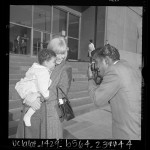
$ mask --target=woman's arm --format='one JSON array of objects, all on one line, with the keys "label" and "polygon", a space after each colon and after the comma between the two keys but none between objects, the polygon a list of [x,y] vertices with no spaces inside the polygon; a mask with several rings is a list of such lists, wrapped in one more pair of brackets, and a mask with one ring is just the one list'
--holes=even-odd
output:
[{"label": "woman's arm", "polygon": [[[63,70],[61,74],[59,84],[58,82],[58,87],[60,87],[67,96],[68,93],[71,85],[72,77],[72,68],[69,66],[67,67]],[[60,95],[61,97],[61,94]]]}]

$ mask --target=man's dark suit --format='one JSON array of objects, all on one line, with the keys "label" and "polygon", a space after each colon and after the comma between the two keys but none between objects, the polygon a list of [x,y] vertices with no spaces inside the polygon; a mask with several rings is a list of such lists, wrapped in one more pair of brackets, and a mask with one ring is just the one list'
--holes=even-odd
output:
[{"label": "man's dark suit", "polygon": [[112,135],[114,139],[140,140],[141,138],[141,77],[140,72],[131,66],[128,62],[124,60],[120,60],[119,62],[110,66],[105,73],[102,83],[98,86],[96,86],[94,82],[91,80],[89,82],[89,87],[90,95],[94,102],[97,106],[101,107],[105,105],[109,102],[111,107],[112,115]]}]

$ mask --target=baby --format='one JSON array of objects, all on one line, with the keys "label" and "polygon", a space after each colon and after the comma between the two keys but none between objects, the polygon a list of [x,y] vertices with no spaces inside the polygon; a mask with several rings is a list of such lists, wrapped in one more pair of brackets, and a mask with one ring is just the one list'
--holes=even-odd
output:
[{"label": "baby", "polygon": [[[16,84],[15,88],[19,94],[22,99],[26,99],[28,95],[31,98],[26,100],[32,102],[42,95],[45,98],[43,99],[48,99],[49,97],[49,91],[48,89],[51,84],[52,80],[51,82],[50,76],[55,66],[56,58],[56,53],[51,50],[46,49],[42,49],[38,54],[38,62],[40,63],[33,63],[33,64],[26,73],[25,77],[18,82]],[[35,112],[35,110],[34,110],[30,107],[24,116],[23,120],[24,120],[26,126],[31,126],[31,117]],[[25,103],[25,100],[22,102]]]}]

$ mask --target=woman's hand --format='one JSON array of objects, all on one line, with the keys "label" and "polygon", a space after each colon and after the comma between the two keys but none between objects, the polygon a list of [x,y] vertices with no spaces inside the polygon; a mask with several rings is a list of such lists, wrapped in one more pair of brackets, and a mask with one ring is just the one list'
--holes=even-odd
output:
[{"label": "woman's hand", "polygon": [[32,102],[30,101],[32,94],[30,94],[25,98],[25,102],[28,106],[32,107],[32,109],[36,110],[40,109],[41,105],[40,97],[36,97],[38,98],[36,100]]}]

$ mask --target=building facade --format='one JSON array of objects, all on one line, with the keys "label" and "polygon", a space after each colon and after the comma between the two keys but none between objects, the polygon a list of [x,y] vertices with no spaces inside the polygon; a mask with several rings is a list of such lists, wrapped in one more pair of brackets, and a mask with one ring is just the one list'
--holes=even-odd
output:
[{"label": "building facade", "polygon": [[40,48],[43,48],[47,47],[48,41],[56,35],[61,35],[65,37],[68,45],[69,49],[68,59],[76,61],[88,61],[89,58],[87,57],[89,40],[91,39],[94,41],[95,47],[99,47],[104,45],[108,41],[112,45],[119,49],[122,58],[128,59],[132,63],[139,66],[141,65],[142,39],[142,7],[126,7],[104,6],[62,6],[40,5],[10,5],[10,23],[9,46],[9,50],[12,55],[28,55],[32,57],[36,57]]}]

